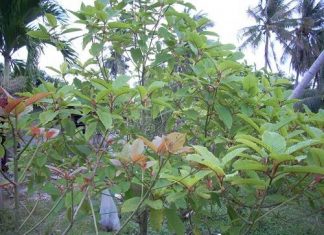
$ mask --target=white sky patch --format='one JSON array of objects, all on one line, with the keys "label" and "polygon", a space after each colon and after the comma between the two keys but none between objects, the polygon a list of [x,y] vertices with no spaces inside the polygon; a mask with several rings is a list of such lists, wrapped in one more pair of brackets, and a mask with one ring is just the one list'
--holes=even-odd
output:
[{"label": "white sky patch", "polygon": [[[241,42],[238,37],[239,30],[245,27],[255,24],[254,19],[249,18],[246,13],[248,8],[256,6],[259,0],[189,0],[192,4],[196,6],[198,12],[200,11],[208,14],[208,18],[214,22],[214,27],[208,30],[216,32],[220,37],[221,42],[226,44],[229,43],[239,46]],[[46,46],[44,49],[44,54],[40,55],[39,68],[44,70],[51,75],[57,75],[53,71],[46,68],[46,67],[50,66],[58,69],[63,60],[62,54],[51,46]],[[255,50],[247,48],[243,51],[245,55],[244,61],[245,59],[249,65],[256,65],[257,70],[264,66],[264,45],[261,44],[260,47]],[[60,5],[67,10],[76,11],[80,9],[81,2],[83,2],[87,5],[92,5],[94,0],[75,0],[71,1],[63,0],[57,0]],[[90,57],[87,47],[84,51],[82,48],[82,38],[73,41],[72,45],[78,54],[80,61],[84,62]],[[26,49],[21,49],[15,53],[13,57],[16,58],[26,60]],[[283,66],[280,67],[287,73],[291,73],[287,65]],[[276,48],[278,59],[280,59],[281,51],[278,45]],[[71,27],[81,27],[72,23],[71,23]],[[69,36],[79,35],[83,32],[77,32],[75,35],[71,34]],[[69,20],[72,22],[75,20],[75,16]],[[272,65],[275,72],[275,64]]]}]

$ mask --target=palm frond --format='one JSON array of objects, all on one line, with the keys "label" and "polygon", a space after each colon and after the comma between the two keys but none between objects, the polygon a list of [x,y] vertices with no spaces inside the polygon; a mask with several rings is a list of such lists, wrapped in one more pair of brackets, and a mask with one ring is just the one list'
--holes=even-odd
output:
[{"label": "palm frond", "polygon": [[66,10],[59,5],[55,0],[42,0],[40,4],[44,16],[44,13],[49,13],[53,15],[60,21],[63,23],[66,23],[68,19],[68,16]]}]

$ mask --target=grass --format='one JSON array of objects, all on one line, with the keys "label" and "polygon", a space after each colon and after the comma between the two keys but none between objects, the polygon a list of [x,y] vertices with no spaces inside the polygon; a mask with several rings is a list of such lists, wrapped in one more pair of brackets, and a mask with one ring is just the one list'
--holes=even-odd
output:
[{"label": "grass", "polygon": [[[321,234],[324,229],[324,215],[323,211],[310,210],[307,206],[305,201],[303,205],[299,206],[295,204],[288,205],[279,209],[271,213],[266,217],[259,221],[255,230],[250,234],[261,235],[288,235],[292,234],[297,235],[314,235]],[[0,211],[0,234],[5,235],[12,235],[23,234],[44,217],[50,210],[54,202],[40,201],[35,211],[28,222],[26,223],[18,233],[14,231],[15,227],[13,210],[10,208]],[[69,224],[66,213],[61,206],[54,214],[49,216],[38,228],[29,234],[46,235],[52,235],[61,234]],[[86,235],[95,234],[95,233],[92,217],[81,213],[69,233],[72,235]],[[24,200],[20,210],[21,217],[25,219],[28,215],[27,210],[31,211],[35,203],[34,201]],[[133,222],[124,230],[123,234],[137,234],[137,225]],[[157,234],[166,235],[171,233],[167,229],[166,223],[164,223],[162,231],[158,233],[149,230],[149,234]],[[101,231],[100,234],[107,234],[109,233]],[[9,207],[12,207],[12,203],[10,199]]]}]

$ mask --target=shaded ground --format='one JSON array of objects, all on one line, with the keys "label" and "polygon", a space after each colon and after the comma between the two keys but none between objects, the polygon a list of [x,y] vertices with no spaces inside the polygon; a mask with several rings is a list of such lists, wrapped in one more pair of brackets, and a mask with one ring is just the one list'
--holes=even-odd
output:
[{"label": "shaded ground", "polygon": [[[313,235],[321,234],[324,229],[324,212],[319,210],[310,210],[305,201],[305,205],[300,206],[294,205],[288,205],[271,214],[260,222],[252,234],[261,235],[288,235],[292,234],[297,235],[302,235],[306,234]],[[22,205],[20,211],[22,218],[26,218],[28,215],[28,211],[31,211],[35,204],[35,200],[39,200],[37,207],[30,219],[21,229],[18,233],[13,231],[15,227],[14,223],[14,215],[12,209],[6,209],[1,211],[0,218],[0,234],[9,235],[23,234],[46,215],[50,210],[53,203],[46,195],[39,194],[28,199],[22,200]],[[69,224],[66,213],[63,211],[63,202],[57,209],[54,214],[49,216],[36,230],[28,234],[47,235],[52,235],[61,234]],[[86,235],[95,234],[95,233],[92,217],[88,215],[80,213],[77,220],[74,225],[69,234],[74,235]],[[131,223],[123,234],[136,234],[137,226],[135,223]],[[160,233],[150,231],[149,234],[162,234],[166,235],[171,233],[167,229],[166,223]],[[100,232],[100,234],[109,234],[105,232]],[[12,199],[9,199],[9,203],[12,204]],[[218,223],[216,219],[212,223]],[[219,213],[224,213],[221,209]],[[21,222],[18,227],[23,223]],[[212,234],[217,234],[216,232]]]}]

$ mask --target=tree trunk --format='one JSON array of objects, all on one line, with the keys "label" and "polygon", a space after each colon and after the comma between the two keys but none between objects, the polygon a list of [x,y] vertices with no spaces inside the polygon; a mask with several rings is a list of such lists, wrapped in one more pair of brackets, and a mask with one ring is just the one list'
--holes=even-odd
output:
[{"label": "tree trunk", "polygon": [[316,74],[321,68],[321,66],[324,66],[324,49],[312,65],[310,69],[307,71],[305,73],[303,78],[298,85],[293,91],[293,92],[289,98],[289,99],[293,99],[300,98],[303,94],[304,90]]},{"label": "tree trunk", "polygon": [[147,235],[148,233],[148,217],[149,215],[147,207],[146,209],[145,207],[144,211],[142,211],[139,217],[139,231],[140,229],[139,234],[142,235]]},{"label": "tree trunk", "polygon": [[265,56],[264,54],[265,60],[265,70],[267,71],[268,66],[271,72],[272,70],[272,69],[270,65],[269,56],[269,34],[270,33],[266,32],[265,45]]},{"label": "tree trunk", "polygon": [[10,78],[10,61],[11,63],[10,55],[4,54],[4,67],[3,80],[1,81],[1,85],[6,88],[8,86]]},{"label": "tree trunk", "polygon": [[321,94],[323,91],[324,93],[324,67],[323,65],[319,73],[319,77],[317,87],[318,92]]},{"label": "tree trunk", "polygon": [[294,85],[294,89],[298,86],[299,80],[299,73],[300,75],[299,69],[296,73],[296,77]]}]

